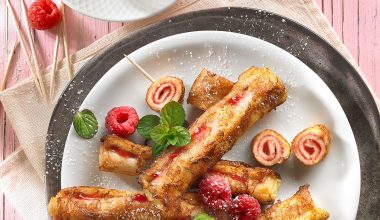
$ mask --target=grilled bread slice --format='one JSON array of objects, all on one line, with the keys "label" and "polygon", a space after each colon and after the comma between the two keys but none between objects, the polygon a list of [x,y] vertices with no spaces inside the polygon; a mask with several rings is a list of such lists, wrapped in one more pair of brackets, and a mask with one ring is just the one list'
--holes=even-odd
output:
[{"label": "grilled bread slice", "polygon": [[73,187],[60,190],[56,196],[51,198],[48,207],[48,214],[56,220],[109,220],[120,219],[143,220],[172,219],[190,219],[200,212],[205,212],[205,207],[201,202],[197,194],[193,193],[186,193],[174,204],[169,208],[165,210],[159,209],[155,204],[148,200],[142,192],[132,192],[112,189],[108,189],[97,187],[89,187],[84,186],[80,187]]},{"label": "grilled bread slice", "polygon": [[271,204],[275,201],[277,194],[279,188],[281,183],[281,179],[280,175],[273,170],[265,168],[253,167],[247,164],[240,162],[222,160],[216,163],[205,175],[219,175],[225,177],[229,184],[231,188],[232,194],[237,195],[244,194],[248,194],[252,196],[258,200],[261,205]]},{"label": "grilled bread slice", "polygon": [[[270,204],[274,202],[281,182],[280,176],[274,171],[270,169],[256,167],[252,167],[249,165],[241,162],[227,161],[223,160],[216,163],[216,165],[206,172],[206,176],[216,174],[225,177],[231,187],[232,193],[235,195],[244,194],[248,194],[254,197],[262,204]],[[109,135],[103,139],[99,156],[100,169],[103,171],[115,172],[115,167],[117,167],[117,172],[128,175],[135,175],[133,171],[142,169],[141,164],[149,164],[151,158],[146,156],[151,155],[151,148],[146,146],[137,145],[120,137]],[[108,145],[121,148],[129,151],[138,152],[145,152],[145,158],[141,157],[139,159],[139,163],[132,163],[128,162],[129,158],[121,158],[117,155],[113,156],[104,156],[112,153],[105,154],[106,150]],[[135,148],[143,148],[140,150]],[[145,150],[147,147],[149,150]]]},{"label": "grilled bread slice", "polygon": [[273,72],[266,68],[262,68],[252,67],[241,74],[237,83],[233,86],[232,91],[219,102],[210,108],[195,121],[189,128],[192,140],[189,145],[179,148],[173,148],[169,149],[153,162],[152,165],[139,176],[139,181],[142,186],[145,193],[150,199],[159,201],[159,203],[165,206],[169,205],[176,201],[196,180],[206,173],[208,169],[214,166],[226,152],[230,150],[240,136],[257,121],[269,112],[285,101],[287,96],[285,88],[282,83]]},{"label": "grilled bread slice", "polygon": [[107,135],[102,139],[102,143],[100,147],[99,154],[99,169],[103,171],[108,171],[112,172],[125,174],[135,176],[139,171],[139,170],[147,164],[152,155],[150,147],[137,144],[125,139],[119,137],[115,135]]},{"label": "grilled bread slice", "polygon": [[308,189],[309,185],[305,185],[300,187],[296,194],[282,202],[278,202],[266,210],[259,216],[258,220],[279,220],[277,219],[286,220],[326,220],[329,216],[328,212],[315,206]]},{"label": "grilled bread slice", "polygon": [[210,71],[204,68],[197,77],[194,82],[192,86],[188,96],[187,103],[192,105],[204,111],[214,105],[230,92],[234,84],[234,83],[229,80]]}]

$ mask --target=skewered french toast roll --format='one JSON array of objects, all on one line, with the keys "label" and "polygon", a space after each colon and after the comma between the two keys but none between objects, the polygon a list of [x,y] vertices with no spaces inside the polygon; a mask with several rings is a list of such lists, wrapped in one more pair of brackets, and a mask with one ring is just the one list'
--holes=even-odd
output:
[{"label": "skewered french toast roll", "polygon": [[102,143],[100,147],[99,154],[99,169],[103,171],[107,171],[129,175],[135,176],[145,165],[149,163],[152,156],[151,148],[147,146],[140,145],[132,142],[126,139],[121,138],[115,135],[107,135],[102,139]]},{"label": "skewered french toast roll", "polygon": [[60,190],[56,196],[51,198],[48,207],[49,215],[56,220],[103,220],[126,219],[136,220],[179,219],[190,219],[197,214],[205,211],[205,207],[201,202],[196,193],[186,193],[174,204],[168,209],[162,211],[152,202],[147,199],[143,192],[132,192],[112,189],[108,189],[97,187],[90,187],[83,186],[79,187],[73,187]]},{"label": "skewered french toast roll", "polygon": [[325,220],[329,218],[329,213],[321,208],[316,207],[308,189],[309,185],[305,185],[300,187],[298,191],[290,198],[282,202],[278,202],[269,208],[264,211],[258,218],[258,220],[279,220],[277,219],[286,220]]},{"label": "skewered french toast roll", "polygon": [[234,84],[234,83],[229,80],[210,71],[204,68],[199,74],[195,80],[192,86],[188,96],[187,103],[192,105],[204,111],[214,105],[230,92]]},{"label": "skewered french toast roll", "polygon": [[282,83],[272,71],[266,68],[262,68],[252,67],[241,74],[237,83],[233,86],[232,91],[219,102],[210,108],[197,119],[190,127],[191,143],[186,146],[179,148],[172,148],[163,153],[158,159],[153,162],[151,166],[140,175],[139,180],[148,198],[159,201],[164,206],[172,204],[177,199],[201,176],[205,174],[207,170],[216,164],[226,152],[230,150],[240,136],[257,121],[270,111],[285,101],[287,96],[285,88]]},{"label": "skewered french toast roll", "polygon": [[183,102],[184,93],[185,91],[185,87],[182,80],[176,77],[169,76],[165,76],[152,83],[148,90],[146,94],[146,101],[149,107],[153,110],[159,112],[165,105],[171,101],[175,101],[181,103]]},{"label": "skewered french toast roll", "polygon": [[[254,197],[262,204],[270,204],[274,202],[281,182],[281,177],[275,171],[264,168],[252,167],[246,164],[240,162],[226,161],[218,161],[214,167],[207,171],[206,176],[216,174],[225,177],[231,187],[232,194],[236,195],[243,194],[248,194]],[[149,163],[151,158],[141,158],[142,162],[138,163],[128,163],[128,158],[120,158],[116,156],[107,156],[115,152],[110,152],[107,154],[103,152],[109,150],[106,146],[112,146],[115,148],[126,149],[126,150],[139,147],[143,148],[142,152],[146,153],[146,155],[151,155],[151,148],[146,146],[138,145],[114,135],[107,135],[103,140],[102,149],[99,155],[99,163],[107,164],[106,166],[100,166],[103,171],[115,172],[114,167],[117,167],[118,173],[133,175],[131,170],[139,170],[143,167],[137,165]],[[149,151],[145,151],[145,147],[149,149]],[[108,165],[109,164],[114,165],[112,166]],[[124,163],[123,159],[126,160]]]},{"label": "skewered french toast roll", "polygon": [[209,169],[206,175],[219,175],[226,178],[231,188],[232,194],[235,195],[247,194],[257,199],[261,205],[271,204],[275,201],[277,194],[279,188],[281,183],[281,179],[280,175],[273,170],[265,168],[256,167],[252,167],[249,165],[242,162],[228,161],[223,160],[216,163],[216,165]]}]

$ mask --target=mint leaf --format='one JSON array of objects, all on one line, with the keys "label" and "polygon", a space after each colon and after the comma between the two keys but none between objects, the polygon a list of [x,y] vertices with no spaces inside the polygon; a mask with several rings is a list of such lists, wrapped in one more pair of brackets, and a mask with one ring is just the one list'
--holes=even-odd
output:
[{"label": "mint leaf", "polygon": [[143,137],[147,139],[151,139],[150,133],[152,129],[160,123],[160,118],[156,115],[146,115],[140,119],[138,124],[137,126],[137,130],[139,134]]},{"label": "mint leaf", "polygon": [[191,137],[188,129],[185,128],[181,126],[170,127],[168,138],[167,138],[171,145],[176,146],[184,146],[190,143],[191,139]]},{"label": "mint leaf", "polygon": [[167,140],[169,129],[169,127],[165,124],[159,124],[152,129],[150,133],[150,136],[155,143],[159,145],[163,145],[167,144],[168,141]]},{"label": "mint leaf", "polygon": [[98,124],[97,120],[95,116],[90,110],[86,109],[83,110],[78,112],[74,115],[73,124],[75,130],[79,136],[86,139],[90,139],[91,138],[97,133],[98,129]]},{"label": "mint leaf", "polygon": [[172,101],[168,103],[162,108],[162,109],[160,113],[161,118],[160,119],[160,123],[168,125],[169,127],[176,126],[181,126],[184,124],[185,118],[185,111],[182,105],[177,102],[173,101]]},{"label": "mint leaf", "polygon": [[162,153],[168,146],[168,144],[160,145],[159,145],[155,143],[153,143],[152,154],[154,156],[156,156]]},{"label": "mint leaf", "polygon": [[197,215],[192,219],[195,220],[213,220],[215,219],[206,213],[201,213]]}]

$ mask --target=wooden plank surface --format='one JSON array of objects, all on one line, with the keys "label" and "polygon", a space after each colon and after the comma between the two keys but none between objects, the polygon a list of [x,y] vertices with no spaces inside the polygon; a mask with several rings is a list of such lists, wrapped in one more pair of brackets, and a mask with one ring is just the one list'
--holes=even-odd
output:
[{"label": "wooden plank surface", "polygon": [[[319,5],[339,36],[350,51],[364,73],[366,78],[378,97],[380,97],[380,18],[377,14],[380,10],[380,0],[315,0]],[[103,36],[115,30],[123,25],[123,23],[117,22],[108,22],[96,20],[79,14],[66,7],[66,14],[70,54],[88,45]],[[5,6],[5,1],[1,0],[0,5],[0,76],[4,71],[7,55],[13,44],[16,39],[16,34],[13,23]],[[13,131],[1,106],[0,107],[0,163],[18,147],[17,139],[14,135]],[[42,69],[51,63],[53,54],[55,29],[51,31],[34,31],[38,55]],[[14,64],[7,85],[9,87],[26,78],[30,75],[23,54],[17,50]],[[0,192],[0,220],[6,220],[21,219],[6,198]],[[19,17],[20,15],[20,2],[11,0],[12,4]],[[59,59],[63,58],[63,51],[60,47]],[[28,6],[33,0],[26,0]]]}]

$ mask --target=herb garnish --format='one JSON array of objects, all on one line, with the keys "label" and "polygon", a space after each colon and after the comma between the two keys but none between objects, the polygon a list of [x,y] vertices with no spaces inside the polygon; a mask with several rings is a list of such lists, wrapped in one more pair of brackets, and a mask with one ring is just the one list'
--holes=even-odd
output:
[{"label": "herb garnish", "polygon": [[183,106],[177,102],[171,101],[165,105],[162,109],[160,113],[160,117],[153,115],[147,115],[141,118],[137,126],[137,130],[139,134],[145,138],[153,140],[153,155],[155,156],[161,153],[169,146],[175,146],[180,147],[189,144],[191,139],[190,134],[188,129],[184,127],[185,121],[185,112]]},{"label": "herb garnish", "polygon": [[197,215],[192,219],[195,220],[214,220],[214,218],[209,215],[205,213],[201,213]]},{"label": "herb garnish", "polygon": [[75,130],[79,136],[89,140],[91,138],[97,133],[98,129],[98,124],[97,120],[95,116],[90,110],[86,109],[83,110],[78,112],[74,115],[73,125]]}]

